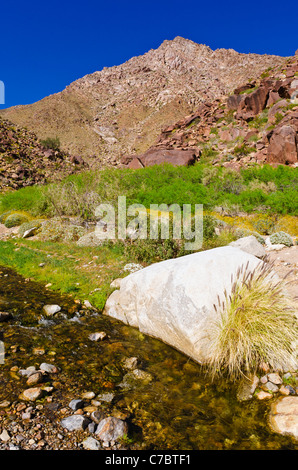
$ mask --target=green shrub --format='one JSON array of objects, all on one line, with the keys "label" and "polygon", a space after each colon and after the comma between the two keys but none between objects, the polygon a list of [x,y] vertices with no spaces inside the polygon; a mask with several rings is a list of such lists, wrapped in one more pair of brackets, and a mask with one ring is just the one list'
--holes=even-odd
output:
[{"label": "green shrub", "polygon": [[13,213],[9,215],[8,215],[5,220],[4,225],[8,228],[19,226],[25,222],[28,222],[29,220],[29,219],[26,215],[18,213]]},{"label": "green shrub", "polygon": [[58,137],[53,138],[49,137],[44,140],[42,140],[40,141],[44,148],[48,149],[59,150],[60,148],[60,141]]},{"label": "green shrub", "polygon": [[12,212],[13,211],[7,211],[3,213],[2,213],[0,217],[0,223],[3,224],[4,224],[4,223],[6,219]]},{"label": "green shrub", "polygon": [[270,236],[270,242],[273,244],[283,244],[289,247],[294,245],[293,240],[291,236],[285,232],[281,231],[275,233]]}]

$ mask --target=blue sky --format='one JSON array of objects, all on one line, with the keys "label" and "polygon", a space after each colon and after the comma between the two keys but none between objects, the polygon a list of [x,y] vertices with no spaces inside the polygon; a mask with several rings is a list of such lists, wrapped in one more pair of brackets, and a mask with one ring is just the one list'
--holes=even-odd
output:
[{"label": "blue sky", "polygon": [[291,22],[291,15],[295,16],[297,11],[296,1],[288,0],[283,13],[281,9],[281,3],[272,1],[255,3],[251,2],[229,1],[213,2],[195,0],[150,0],[114,1],[88,0],[80,1],[52,0],[47,2],[16,0],[12,2],[2,2],[0,9],[1,24],[0,29],[1,48],[0,79],[5,85],[5,105],[0,105],[3,108],[19,104],[29,104],[64,89],[72,81],[107,66],[119,65],[134,56],[143,54],[152,48],[156,48],[165,40],[180,36],[209,46],[213,49],[220,48],[232,48],[239,52],[265,53],[286,56],[293,55],[298,47],[298,34],[295,22]]}]

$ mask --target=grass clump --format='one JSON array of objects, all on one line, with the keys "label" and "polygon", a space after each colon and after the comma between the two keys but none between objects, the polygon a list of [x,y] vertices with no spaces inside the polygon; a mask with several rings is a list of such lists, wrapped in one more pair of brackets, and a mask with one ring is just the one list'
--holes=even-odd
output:
[{"label": "grass clump", "polygon": [[289,300],[284,290],[286,284],[285,279],[276,279],[272,274],[272,265],[268,263],[263,263],[251,272],[247,265],[238,270],[236,279],[233,283],[230,296],[225,292],[225,301],[214,307],[221,319],[214,323],[210,345],[211,357],[210,362],[214,375],[226,371],[230,377],[234,378],[244,373],[250,373],[257,370],[264,362],[274,369],[295,370],[297,366],[297,350],[295,353],[295,343],[297,339],[298,328],[294,305]]}]

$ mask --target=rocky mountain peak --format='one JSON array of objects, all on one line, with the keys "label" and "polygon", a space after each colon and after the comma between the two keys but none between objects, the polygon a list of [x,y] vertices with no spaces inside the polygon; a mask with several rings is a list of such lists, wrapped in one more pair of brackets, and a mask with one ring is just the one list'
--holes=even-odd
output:
[{"label": "rocky mountain peak", "polygon": [[7,119],[34,131],[39,138],[59,137],[63,149],[73,154],[80,154],[93,166],[105,164],[117,164],[124,154],[144,151],[153,144],[164,126],[172,124],[195,111],[200,104],[226,96],[243,83],[256,79],[266,68],[284,64],[285,58],[276,56],[252,54],[242,54],[230,49],[218,49],[214,51],[209,47],[178,36],[172,40],[166,40],[156,49],[151,49],[143,55],[132,58],[121,65],[105,68],[74,81],[61,92],[49,96],[31,105],[14,107],[1,112]]}]

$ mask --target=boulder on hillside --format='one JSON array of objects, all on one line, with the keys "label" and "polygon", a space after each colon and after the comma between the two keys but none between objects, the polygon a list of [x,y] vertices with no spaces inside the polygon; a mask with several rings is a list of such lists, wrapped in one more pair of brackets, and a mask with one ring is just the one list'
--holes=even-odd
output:
[{"label": "boulder on hillside", "polygon": [[128,167],[133,169],[156,165],[165,163],[169,163],[175,166],[188,166],[194,164],[197,159],[197,151],[190,149],[191,150],[171,149],[152,148],[148,150],[148,151],[141,155],[137,156],[129,163]]},{"label": "boulder on hillside", "polygon": [[249,270],[253,270],[263,261],[237,248],[226,246],[188,255],[175,259],[166,260],[152,265],[129,275],[121,281],[120,289],[113,292],[106,302],[104,313],[134,327],[138,328],[141,332],[157,338],[170,345],[200,363],[206,363],[211,356],[210,345],[210,329],[214,321],[219,319],[220,312],[213,307],[219,303],[225,300],[225,291],[230,294],[238,269],[247,265]]},{"label": "boulder on hillside", "polygon": [[267,86],[260,86],[257,90],[249,94],[242,100],[241,100],[237,109],[236,119],[249,120],[253,118],[265,109],[269,93],[269,90]]},{"label": "boulder on hillside", "polygon": [[258,241],[254,235],[250,235],[252,236],[243,237],[235,241],[230,243],[229,246],[235,247],[240,249],[245,252],[262,259],[266,256],[266,251],[262,244]]},{"label": "boulder on hillside", "polygon": [[273,164],[294,164],[298,162],[298,138],[296,129],[290,125],[283,125],[275,128],[269,137],[268,135],[269,145],[267,151],[267,159],[268,163]]}]

